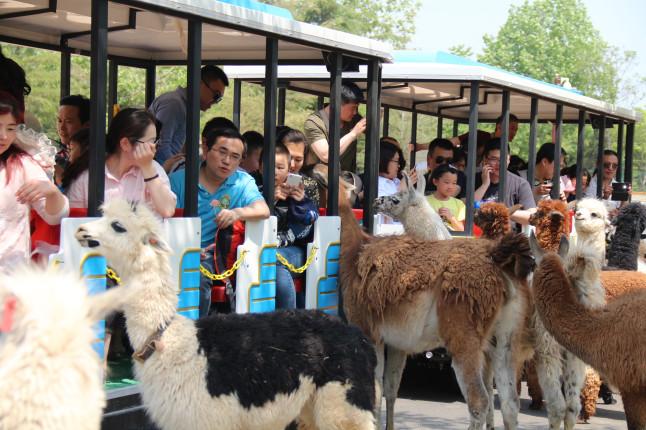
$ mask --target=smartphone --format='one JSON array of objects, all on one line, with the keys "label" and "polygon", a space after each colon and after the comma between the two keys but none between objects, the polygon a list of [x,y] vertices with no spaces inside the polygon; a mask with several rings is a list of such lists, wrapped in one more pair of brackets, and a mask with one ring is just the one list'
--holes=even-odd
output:
[{"label": "smartphone", "polygon": [[629,197],[628,191],[631,183],[623,182],[616,182],[612,184],[613,192],[612,190],[611,200],[616,201],[628,201]]},{"label": "smartphone", "polygon": [[303,179],[301,175],[289,173],[287,178],[286,180],[286,184],[293,187],[296,187],[303,183]]}]

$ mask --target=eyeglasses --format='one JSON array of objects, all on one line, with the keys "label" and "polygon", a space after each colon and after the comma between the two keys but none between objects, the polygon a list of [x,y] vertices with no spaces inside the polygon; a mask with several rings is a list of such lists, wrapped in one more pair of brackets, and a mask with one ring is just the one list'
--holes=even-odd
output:
[{"label": "eyeglasses", "polygon": [[488,163],[495,164],[499,164],[500,162],[500,158],[494,157],[487,157],[486,160]]},{"label": "eyeglasses", "polygon": [[390,160],[389,163],[394,163],[399,164],[400,162],[400,160],[398,159],[392,159],[394,160]]},{"label": "eyeglasses", "polygon": [[452,160],[452,158],[446,158],[441,156],[437,156],[435,159],[435,163],[439,165],[442,164],[447,164],[451,162]]},{"label": "eyeglasses", "polygon": [[230,152],[224,148],[220,148],[215,151],[222,159],[230,158],[233,162],[238,162],[242,159],[242,155],[234,152]]},{"label": "eyeglasses", "polygon": [[222,99],[223,97],[222,93],[211,88],[207,82],[203,79],[202,78],[202,83],[211,91],[212,95],[212,99],[214,104],[218,104]]},{"label": "eyeglasses", "polygon": [[605,162],[604,161],[603,166],[605,169],[609,169],[616,170],[618,167],[618,163]]},{"label": "eyeglasses", "polygon": [[135,139],[134,142],[142,144],[145,143],[151,143],[156,145],[158,144],[160,140],[159,138],[156,138],[152,141],[143,141],[139,139]]}]

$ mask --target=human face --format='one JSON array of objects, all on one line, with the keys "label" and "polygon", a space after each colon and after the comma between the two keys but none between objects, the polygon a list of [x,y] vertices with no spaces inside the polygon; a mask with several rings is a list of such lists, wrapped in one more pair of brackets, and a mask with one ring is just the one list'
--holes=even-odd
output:
[{"label": "human face", "polygon": [[304,160],[305,142],[289,142],[284,144],[290,153],[291,158],[290,169],[289,169],[291,173],[299,173],[304,165]]},{"label": "human face", "polygon": [[464,172],[466,169],[466,161],[465,159],[461,159],[458,161],[453,163],[454,166],[460,171]]},{"label": "human face", "polygon": [[357,103],[347,103],[341,105],[340,114],[340,120],[344,122],[350,122],[355,116],[358,112],[358,108],[359,104]]},{"label": "human face", "polygon": [[438,179],[433,179],[433,184],[436,186],[437,192],[442,198],[447,198],[451,197],[455,195],[457,190],[457,174],[446,172]]},{"label": "human face", "polygon": [[609,154],[611,155],[603,155],[603,171],[605,181],[610,181],[615,177],[618,166],[618,159],[615,155]]},{"label": "human face", "polygon": [[75,161],[80,157],[81,153],[81,147],[79,143],[74,140],[70,140],[68,148],[69,150],[69,161],[70,163]]},{"label": "human face", "polygon": [[244,148],[243,142],[239,139],[223,137],[219,137],[210,150],[204,144],[203,149],[206,161],[206,166],[210,173],[218,180],[224,180],[233,174],[239,166],[242,159]]},{"label": "human face", "polygon": [[225,87],[224,83],[220,79],[208,81],[202,80],[200,87],[200,109],[204,111],[208,110],[212,105],[220,102],[225,93]]},{"label": "human face", "polygon": [[57,130],[61,143],[67,146],[72,136],[86,125],[81,122],[79,115],[79,107],[64,105],[59,107],[57,115]]},{"label": "human face", "polygon": [[0,114],[0,155],[7,151],[15,140],[17,127],[18,126],[16,118],[10,113]]},{"label": "human face", "polygon": [[432,171],[440,165],[444,164],[448,164],[452,161],[453,155],[453,151],[436,147],[433,152],[429,155],[427,155],[427,160],[428,170]]},{"label": "human face", "polygon": [[290,171],[289,158],[286,154],[276,154],[275,159],[275,185],[281,185],[285,182]]},{"label": "human face", "polygon": [[540,176],[540,179],[551,179],[553,178],[554,168],[554,161],[549,161],[545,158],[544,158],[539,162],[538,176]]},{"label": "human face", "polygon": [[398,153],[395,153],[392,159],[388,163],[386,170],[387,171],[380,174],[384,177],[391,180],[397,177],[399,172],[400,156]]},{"label": "human face", "polygon": [[[493,183],[498,183],[499,179],[500,159],[500,150],[491,150],[483,160],[483,163],[489,165],[492,169],[490,177]],[[506,166],[508,166],[510,157],[508,154],[507,159]]]},{"label": "human face", "polygon": [[260,170],[260,160],[261,148],[258,148],[251,151],[247,151],[246,155],[243,158],[240,164],[240,167],[249,173],[253,173]]},{"label": "human face", "polygon": [[[517,133],[518,129],[518,122],[514,121],[510,121],[509,123],[508,136],[508,140],[509,142],[513,141],[514,138]],[[502,134],[501,125],[502,124],[497,124],[496,127],[495,134],[494,132],[495,137],[496,137],[500,138]]]},{"label": "human face", "polygon": [[145,143],[150,143],[157,144],[157,132],[156,128],[154,124],[149,124],[146,128],[144,134],[140,137],[133,136],[123,137],[120,142],[120,152],[122,156],[127,157],[130,161],[134,163],[134,151],[136,146]]}]

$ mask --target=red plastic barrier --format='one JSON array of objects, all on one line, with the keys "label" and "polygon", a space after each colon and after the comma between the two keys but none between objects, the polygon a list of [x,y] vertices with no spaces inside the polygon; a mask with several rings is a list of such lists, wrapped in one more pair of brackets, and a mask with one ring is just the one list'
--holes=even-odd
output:
[{"label": "red plastic barrier", "polygon": [[[353,212],[355,217],[358,221],[362,221],[363,219],[363,209],[352,209]],[[327,212],[327,208],[319,208],[319,215],[322,216],[326,216]]]},{"label": "red plastic barrier", "polygon": [[[33,252],[36,247],[38,242],[43,242],[52,245],[60,245],[60,225],[49,225],[36,211],[32,210],[30,214],[31,226],[31,251]],[[70,208],[69,218],[87,217],[87,208]],[[37,260],[38,255],[36,253],[32,258],[33,260]]]}]

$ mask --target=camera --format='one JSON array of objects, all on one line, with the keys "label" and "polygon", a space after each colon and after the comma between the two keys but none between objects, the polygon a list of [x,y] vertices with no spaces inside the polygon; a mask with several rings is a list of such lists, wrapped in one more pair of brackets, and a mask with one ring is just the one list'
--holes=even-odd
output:
[{"label": "camera", "polygon": [[616,182],[612,183],[612,187],[613,191],[612,190],[611,200],[616,201],[627,201],[629,198],[629,194],[628,192],[630,188],[630,183],[624,182]]}]

